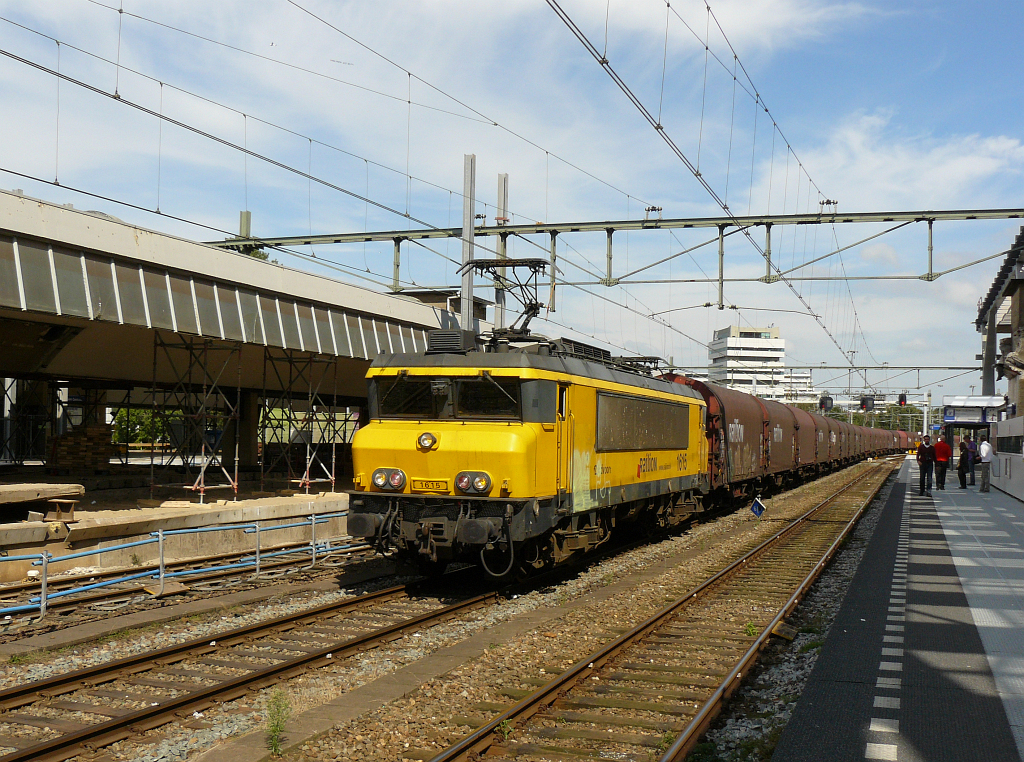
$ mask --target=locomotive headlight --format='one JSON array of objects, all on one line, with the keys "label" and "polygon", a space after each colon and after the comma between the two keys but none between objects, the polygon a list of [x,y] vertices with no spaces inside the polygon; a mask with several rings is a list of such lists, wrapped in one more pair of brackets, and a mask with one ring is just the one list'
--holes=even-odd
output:
[{"label": "locomotive headlight", "polygon": [[388,482],[393,489],[399,489],[405,484],[405,474],[400,470],[396,469],[391,471],[388,477]]},{"label": "locomotive headlight", "polygon": [[377,469],[372,476],[372,483],[379,488],[384,488],[388,481],[388,473],[383,469]]},{"label": "locomotive headlight", "polygon": [[491,488],[491,479],[486,473],[480,472],[460,472],[455,479],[455,485],[460,491],[470,493],[486,493]]},{"label": "locomotive headlight", "polygon": [[432,434],[428,432],[424,432],[418,437],[417,442],[418,446],[423,449],[426,450],[432,449],[437,443],[437,438]]}]

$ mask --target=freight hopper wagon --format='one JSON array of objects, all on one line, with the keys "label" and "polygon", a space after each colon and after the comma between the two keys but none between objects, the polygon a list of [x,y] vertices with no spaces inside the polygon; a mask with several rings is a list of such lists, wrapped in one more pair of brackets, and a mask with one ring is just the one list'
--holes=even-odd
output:
[{"label": "freight hopper wagon", "polygon": [[900,432],[856,426],[775,401],[762,399],[745,393],[669,372],[663,378],[693,389],[700,394],[707,407],[706,435],[708,442],[708,463],[709,503],[726,504],[760,494],[767,494],[787,484],[794,484],[868,457],[899,451],[907,440],[905,432]]},{"label": "freight hopper wagon", "polygon": [[[606,542],[614,531],[629,525],[643,529],[675,526],[701,507],[702,498],[710,489],[705,419],[707,400],[698,389],[580,356],[578,344],[540,340],[520,350],[503,345],[499,349],[379,356],[369,371],[369,422],[356,433],[353,445],[354,481],[348,524],[350,535],[371,538],[381,552],[396,551],[435,571],[456,560],[478,563],[493,576],[540,569],[568,561]],[[745,454],[756,466],[762,455]]]}]

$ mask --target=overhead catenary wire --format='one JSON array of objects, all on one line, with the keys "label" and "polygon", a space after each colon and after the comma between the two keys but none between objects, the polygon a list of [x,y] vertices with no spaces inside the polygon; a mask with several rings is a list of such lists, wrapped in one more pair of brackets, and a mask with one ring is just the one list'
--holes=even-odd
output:
[{"label": "overhead catenary wire", "polygon": [[306,179],[370,204],[382,210],[400,217],[406,218],[431,229],[437,227],[392,207],[320,178],[315,177],[304,171],[181,121],[124,98],[115,96],[97,87],[54,70],[6,50],[0,48],[0,54],[94,93],[103,96],[207,139],[238,151]]},{"label": "overhead catenary wire", "polygon": [[[280,124],[244,111],[229,105],[124,65],[120,65],[120,69],[159,85],[218,107],[237,113],[244,121],[245,146],[247,147],[247,123],[251,120],[305,140],[309,140],[328,149],[365,162],[386,171],[405,176],[402,170],[368,158]],[[100,55],[51,36],[8,18],[0,16],[0,20],[31,33],[52,41],[95,60],[114,66],[115,62]],[[445,192],[458,192],[417,176],[411,176],[408,178]]]},{"label": "overhead catenary wire", "polygon": [[[678,146],[662,125],[657,121],[639,98],[618,74],[606,59],[602,59],[599,53],[588,38],[556,0],[546,0],[547,3],[591,55],[599,64],[650,125],[654,128],[661,139],[687,168],[699,183],[733,222],[739,228],[739,221],[710,184],[697,170],[695,166]],[[777,264],[769,263],[781,281],[785,283],[809,313],[814,313],[803,296],[788,279],[780,275]],[[844,353],[843,348],[820,317],[814,317],[817,323],[840,352]],[[765,252],[755,240],[750,236],[749,231],[744,230],[744,235],[759,254],[765,257]]]},{"label": "overhead catenary wire", "polygon": [[[113,94],[5,50],[0,49],[0,54],[39,70],[99,95],[112,99],[121,104],[130,107],[242,153],[307,179],[310,183],[314,182],[401,217],[405,217],[427,227],[436,228],[436,226],[400,211],[394,208],[318,177],[314,176],[309,172],[299,169],[215,135],[119,96],[115,98]],[[154,211],[142,206],[106,199],[107,200],[144,211]],[[160,213],[163,216],[187,222],[186,218]],[[496,254],[495,251],[477,243],[478,248]],[[235,234],[207,226],[203,226],[226,233],[232,238]],[[50,184],[59,185],[56,180]],[[96,198],[105,198],[97,194]]]},{"label": "overhead catenary wire", "polygon": [[[493,126],[540,151],[547,151],[544,147],[517,131],[483,113],[389,59],[324,19],[314,14],[296,3],[291,4],[375,55],[379,57],[470,112],[471,116],[414,101],[411,105]],[[275,64],[365,91],[369,93],[404,103],[408,98],[387,93],[353,83],[336,77],[221,41],[135,13],[121,11],[123,15],[222,47]],[[549,152],[552,158],[612,190],[623,195],[627,192],[557,153]],[[85,0],[92,4],[119,13],[118,8],[96,0]]]},{"label": "overhead catenary wire", "polygon": [[[132,68],[119,65],[119,62],[112,61],[90,51],[68,44],[49,35],[7,18],[0,16],[1,20],[26,31],[52,41],[59,45],[63,44],[86,56],[113,66],[118,66],[128,72],[158,84],[160,88],[160,103],[159,114],[163,114],[163,89],[165,85],[172,89],[202,101],[239,114],[243,119],[243,149],[247,149],[248,121],[253,120],[295,136],[309,142],[317,144],[334,151],[362,160],[366,166],[367,174],[367,184],[365,196],[369,198],[368,172],[370,164],[385,170],[404,176],[406,180],[406,215],[410,213],[411,193],[411,184],[413,180],[449,193],[449,198],[453,193],[462,198],[462,193],[412,175],[409,171],[411,131],[411,111],[407,111],[406,171],[405,172],[359,155],[266,119],[258,117],[216,100],[207,97],[181,87],[170,84]],[[248,209],[248,154],[243,152],[243,175],[245,203],[244,208]],[[411,89],[412,75],[408,77],[409,88],[406,99],[408,110],[414,102],[411,97]],[[159,120],[158,153],[162,152],[162,120]],[[105,8],[109,6],[89,0]],[[364,213],[364,224],[369,217]],[[368,202],[363,211],[368,212]],[[158,176],[160,171],[158,156]],[[175,27],[168,27],[180,32]],[[407,221],[415,218],[407,217]],[[159,22],[152,22],[162,26]],[[510,210],[510,215],[515,213]],[[307,182],[313,182],[307,178]]]},{"label": "overhead catenary wire", "polygon": [[[327,74],[234,45],[135,13],[129,12],[96,0],[84,0],[89,3],[147,23],[221,47],[277,65],[298,71],[388,99],[404,103],[406,98],[364,86]],[[414,102],[414,106],[485,124],[492,124],[488,119],[447,110],[429,104]],[[130,71],[127,67],[122,67],[125,71]]]},{"label": "overhead catenary wire", "polygon": [[[42,178],[0,166],[0,171],[26,179],[63,188],[66,190],[143,212],[154,214],[215,232],[231,236],[231,231],[184,217],[159,211],[109,196],[66,185],[60,185],[54,181],[48,181]],[[360,270],[313,254],[308,254],[281,246],[267,247],[280,253],[314,262],[320,266],[355,277],[382,288],[387,288],[386,275],[382,273],[373,273],[367,268],[366,272],[376,275],[383,280],[376,280],[363,276]],[[602,295],[574,286],[578,290],[646,319],[651,319],[649,315]],[[681,335],[706,347],[706,344],[678,329],[661,321],[655,321]],[[417,244],[449,261],[458,264],[446,256],[417,241]],[[404,280],[403,282],[418,286],[414,281]],[[583,335],[590,335],[572,328]],[[570,285],[562,280],[562,285]],[[630,351],[624,347],[618,347],[626,351]],[[604,339],[595,339],[611,343]]]},{"label": "overhead catenary wire", "polygon": [[[740,59],[736,50],[707,0],[705,0],[706,20],[706,27],[704,39],[683,19],[678,10],[672,7],[670,2],[666,2],[666,7],[680,20],[696,41],[705,47],[704,93],[702,97],[701,136],[703,131],[703,116],[706,88],[707,68],[709,57],[714,59],[726,73],[730,73],[725,61],[711,50],[709,28],[712,17],[733,58],[733,69],[731,73],[734,82],[733,97],[733,117],[735,113],[735,98],[737,82],[736,69],[738,65],[750,88],[740,85],[741,89],[752,99],[755,108],[754,127],[754,137],[752,141],[752,154],[750,195],[752,198],[754,158],[756,150],[756,133],[758,105],[763,106],[765,112],[772,121],[772,147],[770,171],[773,175],[774,166],[775,134],[779,134],[785,142],[787,151],[787,189],[788,187],[788,158],[791,153],[798,162],[798,178],[801,171],[807,178],[808,184],[816,190],[819,198],[823,198],[823,194],[808,173],[766,104],[764,103],[752,78]],[[851,301],[851,306],[855,310],[852,292],[847,281],[847,292]],[[768,206],[770,212],[771,196],[771,180],[769,180]],[[732,123],[730,129],[730,156],[731,158]],[[833,337],[833,342],[842,350],[837,341]],[[845,263],[841,264],[845,273]],[[729,174],[727,169],[727,187]],[[698,146],[698,158],[700,145],[699,141]],[[808,207],[810,202],[808,193]]]},{"label": "overhead catenary wire", "polygon": [[[773,127],[786,142],[787,148],[796,157],[795,153],[764,100],[760,98],[759,91],[725,31],[707,0],[704,0],[709,25],[712,18],[735,61],[750,87],[749,89],[741,82],[739,86],[747,96],[755,100],[759,100],[765,112],[772,119]],[[664,2],[670,7],[672,12],[695,39],[705,47],[706,55],[714,59],[726,73],[730,73],[728,65],[715,52],[710,49],[709,40],[709,28],[703,41],[698,34],[683,18],[678,10],[665,0],[657,0],[657,2]],[[821,192],[815,183],[815,188],[820,195]]]},{"label": "overhead catenary wire", "polygon": [[[150,208],[107,195],[97,193],[64,183],[60,183],[9,168],[0,166],[0,172],[25,179],[56,187],[92,198],[186,224],[229,236],[235,235],[232,231],[185,217]],[[379,281],[364,277],[359,269],[318,256],[307,254],[282,246],[267,246],[271,250],[313,261],[323,267],[345,273],[385,288],[389,285],[385,281]],[[368,269],[364,271],[384,278],[388,277],[381,273],[373,273]]]},{"label": "overhead catenary wire", "polygon": [[[406,168],[407,170],[405,174],[407,182],[406,183],[407,186],[406,191],[406,215],[408,215],[410,211],[410,205],[411,187],[412,177],[408,170],[409,166],[408,150],[407,153],[407,164]],[[755,126],[756,124],[756,110],[759,99],[759,95],[755,92],[754,94],[755,112]],[[412,101],[411,96],[411,88],[407,98],[402,100],[406,100],[408,108],[411,108]],[[859,322],[855,317],[855,330],[859,327],[860,329],[860,333],[863,337],[863,328],[859,326]],[[309,190],[311,196],[311,188],[312,180],[307,177],[307,182]],[[809,264],[813,266],[813,261],[819,261],[817,260],[812,260],[812,262],[806,262],[799,266],[803,267]],[[667,37],[668,25],[666,21],[666,59],[667,57]],[[606,18],[606,41],[605,43],[607,52],[607,26],[608,22]],[[157,208],[159,211],[159,178],[158,181],[158,199]],[[368,210],[369,203],[364,201],[364,209]],[[311,168],[311,162],[310,160],[309,172],[308,170],[307,175],[312,175]],[[162,124],[163,120],[158,119],[158,123],[162,131]],[[244,160],[247,163],[248,154],[243,154]],[[710,22],[710,18],[711,12],[710,7],[708,7],[708,16]],[[808,306],[808,314],[814,314],[810,310],[810,306]],[[369,197],[369,190],[367,186],[366,196]],[[60,87],[60,79],[57,80],[58,88]],[[629,292],[624,289],[622,289],[624,293],[628,294]],[[664,63],[663,65],[663,81],[664,79]],[[408,132],[407,130],[407,147],[408,145]],[[585,259],[587,258],[581,254],[581,258]],[[847,290],[849,290],[849,284],[847,281]],[[806,231],[805,233],[805,246],[806,244]],[[734,95],[736,86],[734,83]],[[810,178],[808,176],[808,182],[811,182]],[[586,268],[580,268],[587,272]],[[411,74],[409,78],[411,84]],[[310,201],[310,211],[311,209],[311,199]],[[246,206],[248,206],[248,201],[246,201]],[[632,299],[636,300],[635,295]],[[162,113],[162,104],[160,110]],[[660,111],[659,113],[659,122],[660,120]],[[773,133],[773,142],[774,140],[774,131]],[[692,261],[696,263],[696,259]],[[310,154],[311,152],[311,145],[310,147]],[[749,199],[748,201],[748,207],[749,205]],[[365,244],[364,246],[364,252],[365,250]],[[684,252],[680,252],[681,255]],[[692,255],[690,259],[693,259]],[[367,266],[367,272],[369,269]],[[627,298],[627,304],[628,302],[628,296]],[[116,8],[113,10],[117,10]],[[58,65],[58,69],[60,68]],[[726,199],[728,198],[726,195]],[[717,25],[717,18],[716,23]],[[707,57],[707,50],[706,55]],[[663,88],[664,90],[664,83]],[[116,92],[116,85],[115,90]],[[813,274],[813,268],[812,271]],[[852,299],[852,293],[851,296]]]},{"label": "overhead catenary wire", "polygon": [[[855,331],[859,326],[865,348],[873,360],[877,362],[868,344],[866,336],[860,323],[859,315],[857,311],[851,288],[848,279],[845,283],[849,296],[852,312],[853,327],[851,333]],[[841,254],[841,250],[838,250],[840,268],[844,276],[847,275],[844,261]],[[833,239],[838,247],[838,234],[834,222],[831,227]],[[954,269],[960,269],[959,267]]]}]

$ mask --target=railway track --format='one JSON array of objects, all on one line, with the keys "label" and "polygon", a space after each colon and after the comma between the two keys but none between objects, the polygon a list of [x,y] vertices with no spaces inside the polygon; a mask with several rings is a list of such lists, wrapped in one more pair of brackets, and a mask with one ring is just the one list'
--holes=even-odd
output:
[{"label": "railway track", "polygon": [[312,669],[332,665],[336,660],[428,627],[494,601],[498,593],[473,596],[450,605],[415,597],[408,586],[395,587],[225,632],[214,637],[195,640],[0,691],[0,761],[58,762],[143,732]]},{"label": "railway track", "polygon": [[[188,572],[186,592],[192,595],[216,594],[229,587],[278,581],[283,576],[306,572],[331,572],[341,566],[375,556],[371,548],[363,542],[353,541],[348,547],[322,555],[317,567],[311,567],[308,552],[309,544],[300,542],[269,548],[268,552],[278,553],[294,548],[295,558],[268,559],[262,562],[258,577],[251,563],[251,553],[224,553],[167,564],[165,569],[167,576],[176,577]],[[143,584],[131,581],[102,588],[71,593],[77,588],[86,588],[126,575],[125,569],[112,569],[83,574],[54,577],[48,581],[48,612],[69,615],[82,608],[87,614],[72,621],[64,619],[38,620],[38,611],[27,611],[0,624],[0,642],[23,636],[28,626],[45,631],[109,615],[110,611],[129,607],[142,608],[148,603],[163,605],[162,599],[148,591],[159,584],[152,580]],[[37,581],[8,584],[0,587],[0,608],[38,604],[40,588]],[[131,569],[132,573],[158,572],[158,565],[147,564]],[[248,563],[242,567],[242,559],[248,559]],[[320,567],[329,558],[327,565]]]},{"label": "railway track", "polygon": [[899,462],[888,458],[878,464],[697,587],[688,591],[656,614],[549,681],[532,677],[505,691],[506,697],[519,701],[512,708],[481,704],[479,711],[501,712],[488,721],[474,717],[461,718],[461,723],[478,728],[455,745],[433,758],[432,762],[479,759],[542,760],[557,762],[604,759],[643,762],[653,759],[676,762],[686,756],[748,672],[773,633],[784,631],[785,621]]}]

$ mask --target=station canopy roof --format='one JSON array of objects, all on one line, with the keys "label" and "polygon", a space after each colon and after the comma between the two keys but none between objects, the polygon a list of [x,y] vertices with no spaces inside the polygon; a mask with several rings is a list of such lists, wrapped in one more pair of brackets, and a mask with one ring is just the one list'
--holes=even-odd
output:
[{"label": "station canopy roof", "polygon": [[942,396],[942,407],[974,408],[1001,408],[1005,403],[1004,397],[1000,395],[994,396],[983,396],[957,395],[955,396]]}]

